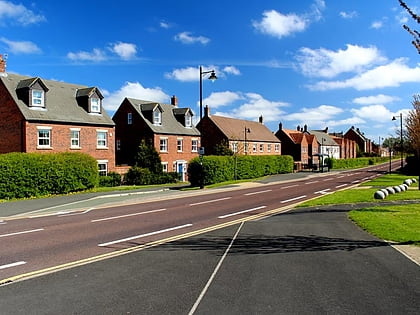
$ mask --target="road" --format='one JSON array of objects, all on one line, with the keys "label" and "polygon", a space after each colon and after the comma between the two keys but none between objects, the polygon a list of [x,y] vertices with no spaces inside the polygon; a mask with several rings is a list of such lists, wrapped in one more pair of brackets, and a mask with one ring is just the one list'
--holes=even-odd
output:
[{"label": "road", "polygon": [[263,185],[245,189],[222,190],[206,194],[186,195],[180,198],[72,212],[36,212],[33,216],[3,221],[0,227],[0,274],[2,279],[14,281],[70,267],[73,268],[0,287],[0,309],[6,313],[87,313],[190,314],[297,313],[353,313],[356,309],[368,314],[383,314],[401,311],[406,314],[418,308],[419,282],[419,267],[382,242],[373,238],[357,228],[346,219],[346,210],[328,211],[294,211],[274,215],[289,210],[297,202],[356,184],[379,175],[384,170],[376,166],[366,169],[342,173],[329,173],[309,179]]}]

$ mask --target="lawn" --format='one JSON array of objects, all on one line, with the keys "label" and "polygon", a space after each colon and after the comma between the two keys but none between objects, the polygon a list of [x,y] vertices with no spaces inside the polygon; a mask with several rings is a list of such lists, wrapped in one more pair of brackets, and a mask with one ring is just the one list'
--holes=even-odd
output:
[{"label": "lawn", "polygon": [[340,191],[311,200],[300,205],[302,207],[321,205],[342,204],[349,204],[367,202],[373,202],[377,205],[355,210],[349,211],[349,218],[362,228],[374,235],[385,240],[408,244],[412,244],[420,246],[420,204],[392,205],[382,205],[380,204],[389,201],[416,200],[420,200],[420,190],[418,190],[418,183],[411,185],[408,191],[403,192],[387,196],[384,200],[373,199],[374,194],[378,189],[401,184],[406,179],[411,177],[397,174],[386,175],[362,184],[356,188]]}]

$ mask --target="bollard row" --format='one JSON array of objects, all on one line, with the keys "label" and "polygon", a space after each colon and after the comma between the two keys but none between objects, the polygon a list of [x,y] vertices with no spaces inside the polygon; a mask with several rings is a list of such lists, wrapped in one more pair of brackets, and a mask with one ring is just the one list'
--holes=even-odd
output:
[{"label": "bollard row", "polygon": [[410,185],[417,182],[418,181],[414,178],[410,179],[408,179],[404,180],[403,184],[391,187],[387,187],[379,190],[374,193],[374,198],[377,199],[385,199],[388,195],[402,192],[407,190]]}]

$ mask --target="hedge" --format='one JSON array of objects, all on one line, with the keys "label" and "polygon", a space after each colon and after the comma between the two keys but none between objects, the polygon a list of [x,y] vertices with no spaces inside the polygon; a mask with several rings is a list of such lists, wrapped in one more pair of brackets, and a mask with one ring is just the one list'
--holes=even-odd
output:
[{"label": "hedge", "polygon": [[389,157],[359,157],[361,158],[339,159],[335,159],[331,158],[329,162],[330,164],[330,168],[333,169],[339,169],[356,168],[361,167],[378,164],[379,163],[383,163],[389,161]]},{"label": "hedge", "polygon": [[97,186],[99,176],[97,162],[94,158],[86,154],[80,153],[55,153],[51,154],[29,153],[9,153],[0,155],[0,199],[25,198],[54,194],[62,194],[89,189]]},{"label": "hedge", "polygon": [[235,180],[256,178],[264,176],[285,173],[289,173],[293,171],[293,158],[290,156],[281,155],[283,156],[260,156],[247,155],[243,156],[204,156],[202,159],[202,166],[199,157],[190,160],[188,167],[188,177],[192,186],[200,186],[201,180],[203,180],[203,185],[208,185],[228,181]]},{"label": "hedge", "polygon": [[132,166],[128,171],[124,178],[124,184],[131,185],[143,185],[162,184],[173,183],[177,182],[178,174],[174,172],[172,172],[156,174],[152,173],[149,169],[136,166]]}]

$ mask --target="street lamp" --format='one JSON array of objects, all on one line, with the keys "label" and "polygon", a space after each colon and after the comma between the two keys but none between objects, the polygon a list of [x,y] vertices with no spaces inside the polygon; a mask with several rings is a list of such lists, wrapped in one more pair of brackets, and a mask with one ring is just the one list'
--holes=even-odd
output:
[{"label": "street lamp", "polygon": [[[403,168],[403,124],[402,113],[399,114],[400,122],[400,144],[401,162],[401,171]],[[396,116],[393,116],[392,120],[395,121],[397,119]]]},{"label": "street lamp", "polygon": [[200,100],[200,122],[202,118],[203,107],[202,100],[202,80],[203,76],[210,73],[209,80],[214,81],[218,78],[217,77],[215,73],[215,70],[205,71],[203,71],[202,66],[199,67],[200,75],[200,96],[199,94]]},{"label": "street lamp", "polygon": [[245,126],[244,131],[244,152],[246,156],[248,152],[247,139],[247,133],[250,133],[251,132],[250,129]]}]

